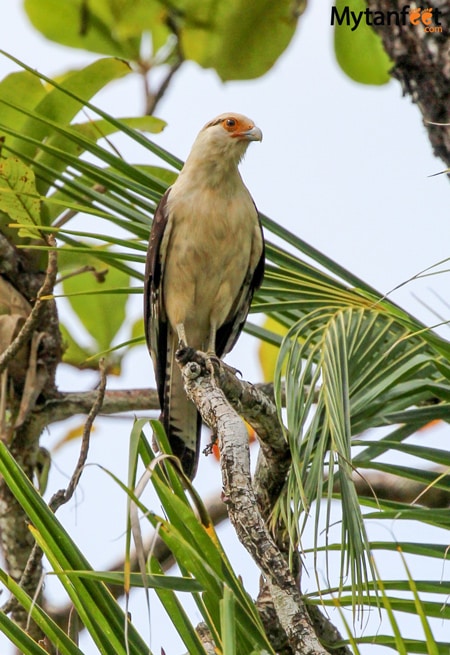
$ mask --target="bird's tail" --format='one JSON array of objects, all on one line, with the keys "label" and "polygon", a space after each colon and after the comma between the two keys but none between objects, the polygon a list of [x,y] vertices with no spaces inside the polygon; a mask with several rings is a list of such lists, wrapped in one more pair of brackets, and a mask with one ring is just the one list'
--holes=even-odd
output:
[{"label": "bird's tail", "polygon": [[178,337],[169,326],[167,338],[167,355],[164,394],[164,404],[162,414],[163,423],[173,452],[180,460],[184,471],[189,478],[193,479],[196,473],[199,455],[201,426],[201,417],[195,406],[187,397],[184,387],[181,372],[175,360],[175,354],[178,347]]}]

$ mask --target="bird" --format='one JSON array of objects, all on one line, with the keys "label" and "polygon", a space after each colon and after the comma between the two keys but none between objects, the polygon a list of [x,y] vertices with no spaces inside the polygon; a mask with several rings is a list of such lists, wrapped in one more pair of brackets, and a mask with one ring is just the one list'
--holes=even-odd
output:
[{"label": "bird", "polygon": [[262,133],[252,120],[239,113],[224,113],[209,121],[200,131],[177,179],[163,195],[155,211],[147,252],[144,287],[144,316],[146,340],[153,363],[161,411],[160,419],[164,426],[173,454],[179,458],[184,472],[192,481],[197,471],[200,443],[201,418],[194,404],[187,397],[175,355],[179,348],[188,347],[222,359],[233,347],[244,326],[255,289],[260,287],[264,273],[265,247],[260,217],[253,200],[237,168],[251,141],[262,141]]}]

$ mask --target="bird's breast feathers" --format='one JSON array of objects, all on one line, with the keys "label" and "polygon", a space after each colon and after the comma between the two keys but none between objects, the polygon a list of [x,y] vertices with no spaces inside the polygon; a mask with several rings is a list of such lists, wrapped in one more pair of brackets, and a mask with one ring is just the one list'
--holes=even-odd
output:
[{"label": "bird's breast feathers", "polygon": [[[203,189],[191,189],[189,193],[178,193],[175,184],[168,197],[167,209],[169,217],[163,244],[164,269],[164,303],[167,314],[172,325],[182,323],[188,326],[193,322],[206,333],[204,337],[198,334],[195,340],[207,337],[211,319],[219,326],[224,323],[240,292],[244,281],[257,265],[262,249],[262,239],[256,209],[248,192],[241,181],[241,187],[232,196]],[[209,313],[212,306],[215,316]]]}]

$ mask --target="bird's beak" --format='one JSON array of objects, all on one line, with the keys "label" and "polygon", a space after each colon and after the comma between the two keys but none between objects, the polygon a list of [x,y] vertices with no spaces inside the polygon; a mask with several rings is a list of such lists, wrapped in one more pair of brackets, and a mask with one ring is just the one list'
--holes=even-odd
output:
[{"label": "bird's beak", "polygon": [[244,140],[251,141],[262,141],[263,136],[262,131],[257,127],[255,126],[250,129],[232,135]]}]

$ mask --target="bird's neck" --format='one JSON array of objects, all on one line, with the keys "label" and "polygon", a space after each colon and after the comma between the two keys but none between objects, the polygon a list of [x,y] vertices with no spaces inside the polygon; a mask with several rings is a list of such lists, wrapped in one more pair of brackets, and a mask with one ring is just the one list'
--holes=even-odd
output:
[{"label": "bird's neck", "polygon": [[211,188],[223,188],[232,187],[242,182],[238,168],[238,166],[244,154],[248,144],[243,142],[241,143],[233,142],[217,145],[210,142],[205,145],[201,136],[195,142],[179,177],[187,177],[193,184]]},{"label": "bird's neck", "polygon": [[182,171],[179,178],[186,178],[197,187],[201,186],[209,188],[221,188],[225,191],[226,189],[242,182],[238,167],[239,162],[233,159],[225,158],[210,158],[194,159],[188,158]]}]

